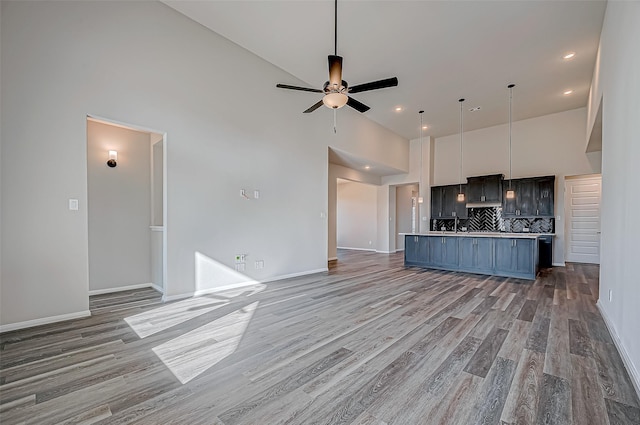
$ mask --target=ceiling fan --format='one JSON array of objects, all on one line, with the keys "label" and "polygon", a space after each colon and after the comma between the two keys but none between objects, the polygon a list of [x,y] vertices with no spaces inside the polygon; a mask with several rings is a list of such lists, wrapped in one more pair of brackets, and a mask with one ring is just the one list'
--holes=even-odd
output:
[{"label": "ceiling fan", "polygon": [[397,86],[398,84],[398,78],[394,77],[349,87],[347,82],[342,79],[342,66],[343,58],[337,55],[337,0],[334,1],[335,10],[334,21],[335,27],[334,36],[334,55],[328,55],[329,73],[329,81],[324,83],[323,89],[318,89],[281,84],[277,84],[276,87],[286,89],[325,94],[322,99],[303,112],[306,113],[311,113],[323,105],[335,110],[344,106],[345,104],[363,113],[371,108],[349,96],[351,94]]}]

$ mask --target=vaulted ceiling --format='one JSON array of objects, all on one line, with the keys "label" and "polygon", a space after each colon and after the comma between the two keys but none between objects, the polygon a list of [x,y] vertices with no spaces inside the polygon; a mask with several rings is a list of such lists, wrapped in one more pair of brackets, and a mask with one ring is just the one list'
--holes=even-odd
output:
[{"label": "vaulted ceiling", "polygon": [[[438,137],[459,132],[459,98],[465,98],[465,131],[502,124],[508,121],[508,83],[515,83],[513,112],[515,121],[586,106],[606,5],[605,1],[361,1],[345,0],[338,2],[338,54],[344,57],[343,78],[353,85],[395,76],[399,79],[398,87],[357,94],[353,97],[371,107],[366,116],[406,138],[417,138],[420,133],[418,110],[424,110],[425,135]],[[333,0],[270,1],[166,1],[169,6],[288,72],[311,87],[320,88],[328,78],[327,55],[333,54]],[[299,106],[300,113],[320,99],[320,94],[280,90],[275,94]],[[314,113],[326,114],[331,121],[331,110],[321,108]],[[275,83],[297,84],[296,78],[284,79]],[[562,59],[567,52],[576,52],[571,60]],[[481,107],[478,111],[468,112],[473,107]],[[571,95],[562,94],[571,89]]]}]

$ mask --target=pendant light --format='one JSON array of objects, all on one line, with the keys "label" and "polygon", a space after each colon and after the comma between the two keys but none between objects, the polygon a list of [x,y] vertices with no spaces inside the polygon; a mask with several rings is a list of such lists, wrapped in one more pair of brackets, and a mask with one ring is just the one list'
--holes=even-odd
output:
[{"label": "pendant light", "polygon": [[515,86],[515,84],[510,84],[506,87],[509,89],[509,187],[506,193],[506,199],[515,199],[515,192],[512,188],[512,105],[513,89]]},{"label": "pendant light", "polygon": [[419,111],[420,119],[420,171],[419,182],[418,203],[423,204],[423,197],[419,195],[423,192],[423,186],[422,182],[423,178],[423,116],[424,110]]},{"label": "pendant light", "polygon": [[460,159],[459,182],[459,192],[457,196],[457,202],[465,202],[465,195],[462,190],[462,185],[463,163],[463,104],[465,100],[464,98],[459,99],[460,107]]}]

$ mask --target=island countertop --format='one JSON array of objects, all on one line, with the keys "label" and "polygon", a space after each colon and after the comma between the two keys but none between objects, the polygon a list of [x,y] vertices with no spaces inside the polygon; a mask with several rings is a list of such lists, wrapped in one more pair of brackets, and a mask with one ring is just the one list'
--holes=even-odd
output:
[{"label": "island countertop", "polygon": [[530,233],[526,232],[520,233],[492,232],[464,232],[442,231],[428,231],[430,232],[418,233],[399,233],[399,235],[406,236],[444,236],[467,237],[471,237],[506,238],[536,239],[542,236],[555,236],[555,233]]}]

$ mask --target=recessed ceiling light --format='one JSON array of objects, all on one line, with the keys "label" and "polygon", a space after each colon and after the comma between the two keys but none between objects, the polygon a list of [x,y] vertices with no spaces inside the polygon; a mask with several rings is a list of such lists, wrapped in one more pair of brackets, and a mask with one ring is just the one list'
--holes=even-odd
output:
[{"label": "recessed ceiling light", "polygon": [[404,109],[400,106],[397,106],[395,109],[396,112],[400,112]]},{"label": "recessed ceiling light", "polygon": [[428,127],[429,126],[425,125],[423,126],[422,127],[423,131],[424,130],[428,129]]},{"label": "recessed ceiling light", "polygon": [[569,95],[573,93],[573,90],[567,90],[562,93],[566,96],[567,95]]},{"label": "recessed ceiling light", "polygon": [[371,167],[369,165],[365,165],[364,168],[364,169],[369,170]]},{"label": "recessed ceiling light", "polygon": [[573,59],[576,55],[576,53],[574,52],[567,52],[567,53],[563,55],[563,59],[568,60]]}]

